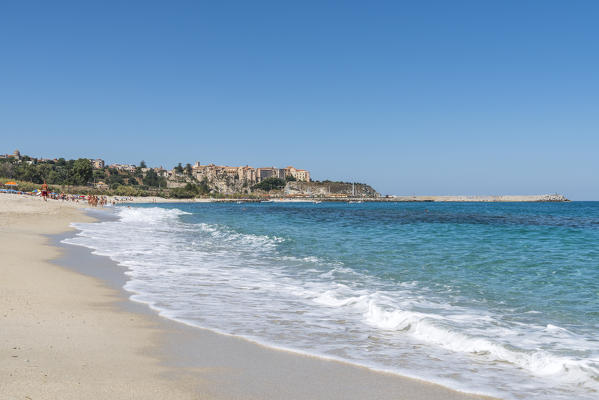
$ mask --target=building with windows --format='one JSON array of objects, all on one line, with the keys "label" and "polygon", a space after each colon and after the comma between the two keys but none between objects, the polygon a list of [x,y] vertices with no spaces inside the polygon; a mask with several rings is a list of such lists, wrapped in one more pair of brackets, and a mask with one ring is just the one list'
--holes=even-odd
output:
[{"label": "building with windows", "polygon": [[257,182],[260,182],[266,179],[271,178],[285,179],[285,171],[286,170],[272,167],[264,167],[262,168],[257,168],[256,170],[256,174]]},{"label": "building with windows", "polygon": [[102,169],[105,167],[105,163],[104,160],[100,159],[94,159],[90,160],[94,169]]},{"label": "building with windows", "polygon": [[292,167],[283,168],[267,167],[255,168],[247,166],[240,167],[220,166],[213,164],[203,165],[197,160],[192,167],[192,175],[199,181],[205,180],[210,182],[220,180],[238,181],[253,185],[269,178],[273,178],[284,179],[288,176],[292,176],[299,181],[310,181],[310,175],[308,171],[299,169]]},{"label": "building with windows", "polygon": [[285,173],[285,176],[290,176],[294,178],[298,181],[310,182],[310,175],[309,171],[302,169],[297,169],[292,166],[289,166],[284,169]]},{"label": "building with windows", "polygon": [[115,169],[121,171],[135,172],[136,171],[136,167],[135,165],[121,164],[112,164],[108,166],[108,168]]}]

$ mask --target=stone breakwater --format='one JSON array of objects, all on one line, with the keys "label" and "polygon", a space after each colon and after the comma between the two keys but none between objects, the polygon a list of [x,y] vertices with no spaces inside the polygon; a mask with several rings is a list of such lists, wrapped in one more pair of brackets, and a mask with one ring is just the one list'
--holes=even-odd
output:
[{"label": "stone breakwater", "polygon": [[388,199],[394,201],[405,201],[428,202],[564,202],[571,201],[564,196],[559,194],[544,194],[542,195],[509,195],[487,196],[465,196],[461,195],[451,196],[394,196]]}]

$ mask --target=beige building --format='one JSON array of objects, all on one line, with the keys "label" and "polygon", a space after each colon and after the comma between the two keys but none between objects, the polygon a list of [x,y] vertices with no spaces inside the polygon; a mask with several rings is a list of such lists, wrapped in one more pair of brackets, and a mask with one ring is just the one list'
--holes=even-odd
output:
[{"label": "beige building", "polygon": [[112,164],[107,167],[123,171],[135,172],[136,171],[136,167],[135,165],[119,164]]},{"label": "beige building", "polygon": [[288,176],[292,176],[299,181],[310,181],[310,176],[309,171],[290,167],[284,169],[272,167],[255,168],[247,166],[241,167],[219,166],[214,164],[202,165],[197,160],[192,167],[192,175],[199,181],[207,180],[208,181],[213,181],[221,179],[226,179],[254,184],[260,182],[265,179],[272,178],[284,179]]},{"label": "beige building", "polygon": [[94,169],[102,169],[105,167],[105,163],[104,160],[100,159],[94,159],[90,160]]},{"label": "beige building", "polygon": [[205,179],[209,181],[226,178],[234,180],[247,181],[245,182],[252,183],[256,182],[256,169],[248,166],[242,167],[219,166],[212,164],[206,165],[202,165],[197,161],[192,167],[192,174],[198,181],[202,181]]},{"label": "beige building", "polygon": [[13,153],[13,154],[8,155],[7,153],[6,158],[13,158],[17,160],[20,160],[21,158],[21,154],[19,150],[15,150]]},{"label": "beige building", "polygon": [[285,176],[291,176],[297,180],[298,181],[310,182],[310,175],[309,171],[301,169],[297,169],[291,166],[289,166],[284,169],[285,173]]},{"label": "beige building", "polygon": [[265,179],[272,178],[285,179],[285,171],[286,170],[272,167],[262,167],[264,168],[260,168],[256,169],[256,174],[257,182],[261,182]]},{"label": "beige building", "polygon": [[168,175],[168,171],[162,168],[164,167],[161,166],[159,167],[157,167],[153,168],[154,172],[160,177],[167,177]]},{"label": "beige building", "polygon": [[244,180],[251,183],[256,182],[256,169],[248,166],[244,166],[246,167],[238,167],[238,174],[241,180]]}]

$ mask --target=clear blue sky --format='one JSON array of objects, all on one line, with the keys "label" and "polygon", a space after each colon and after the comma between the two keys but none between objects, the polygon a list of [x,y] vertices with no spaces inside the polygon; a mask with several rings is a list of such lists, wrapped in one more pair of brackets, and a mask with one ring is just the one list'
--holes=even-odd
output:
[{"label": "clear blue sky", "polygon": [[37,157],[101,157],[109,162],[146,163],[172,168],[178,161],[259,166],[292,166],[311,169],[313,178],[367,181],[383,194],[520,194],[560,192],[574,199],[599,199],[599,1],[331,1],[238,1],[129,1],[59,2],[5,1],[0,4],[0,153],[18,150]]}]

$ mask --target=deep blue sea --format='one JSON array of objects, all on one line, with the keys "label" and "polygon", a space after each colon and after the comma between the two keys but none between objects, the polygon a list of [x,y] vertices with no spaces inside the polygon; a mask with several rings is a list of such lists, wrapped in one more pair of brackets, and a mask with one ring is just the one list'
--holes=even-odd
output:
[{"label": "deep blue sea", "polygon": [[196,203],[115,207],[118,220],[74,225],[81,231],[66,242],[86,246],[121,263],[129,277],[125,287],[135,301],[146,302],[163,316],[193,325],[243,337],[275,347],[327,357],[436,382],[465,391],[488,394],[507,399],[599,399],[599,202],[573,202],[569,203],[270,203],[248,204]]}]

